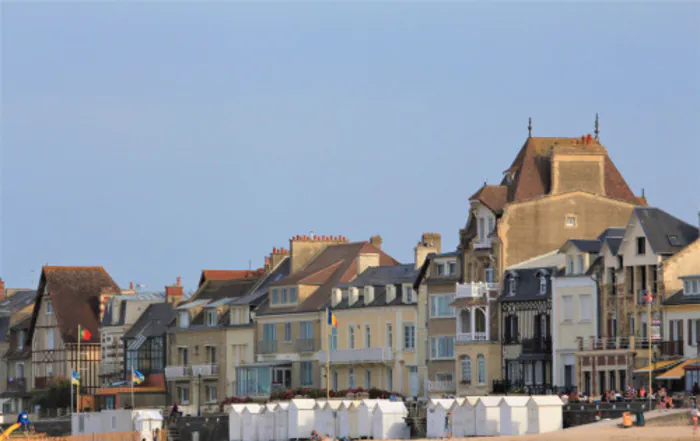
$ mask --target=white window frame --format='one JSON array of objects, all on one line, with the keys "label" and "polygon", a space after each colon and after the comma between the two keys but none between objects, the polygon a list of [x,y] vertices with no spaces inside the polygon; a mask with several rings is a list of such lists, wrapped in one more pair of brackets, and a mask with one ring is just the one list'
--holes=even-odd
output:
[{"label": "white window frame", "polygon": [[[436,336],[430,338],[430,360],[449,360],[454,359],[454,350],[455,336]],[[446,354],[440,354],[441,344],[445,344]]]},{"label": "white window frame", "polygon": [[462,383],[471,384],[472,380],[472,372],[471,359],[468,355],[464,355],[460,361],[460,369],[461,381]]},{"label": "white window frame", "polygon": [[179,315],[178,321],[180,326],[179,327],[183,329],[188,328],[189,328],[190,322],[189,312],[187,311],[182,311]]},{"label": "white window frame", "polygon": [[372,382],[371,375],[372,377],[372,372],[370,369],[366,369],[365,372],[365,390],[369,390],[372,386]]},{"label": "white window frame", "polygon": [[187,405],[190,403],[190,392],[189,385],[181,385],[177,386],[177,394],[180,404]]},{"label": "white window frame", "polygon": [[46,315],[52,315],[53,313],[53,304],[51,299],[49,297],[46,301]]},{"label": "white window frame", "polygon": [[490,266],[485,269],[485,278],[487,283],[494,283],[494,270],[492,266]]},{"label": "white window frame", "polygon": [[273,288],[271,291],[271,304],[275,305],[279,304],[279,289],[277,288]]},{"label": "white window frame", "polygon": [[407,303],[413,303],[415,302],[414,297],[414,291],[412,286],[408,284],[404,284],[403,287],[403,292],[404,302]]},{"label": "white window frame", "polygon": [[511,276],[508,281],[509,285],[509,296],[514,296],[516,292],[517,286],[517,278],[513,276]]},{"label": "white window frame", "polygon": [[415,351],[415,333],[416,329],[415,324],[404,324],[403,331],[404,343],[402,348],[406,351]]},{"label": "white window frame", "polygon": [[457,271],[457,263],[453,261],[449,261],[448,263],[447,261],[447,274],[450,275],[456,275]]},{"label": "white window frame", "polygon": [[291,330],[292,325],[289,321],[284,324],[284,341],[287,342],[291,342],[292,338],[292,328]]},{"label": "white window frame", "polygon": [[547,283],[546,276],[542,275],[540,278],[539,294],[541,295],[545,295],[547,291]]},{"label": "white window frame", "polygon": [[355,349],[355,329],[353,325],[349,325],[348,330],[348,348],[351,349]]},{"label": "white window frame", "polygon": [[[448,318],[455,317],[456,312],[454,307],[448,305],[453,302],[456,294],[436,294],[430,296],[430,318]],[[440,300],[446,299],[447,305],[447,311],[440,311]]]},{"label": "white window frame", "polygon": [[289,290],[289,303],[294,304],[296,304],[298,300],[298,292],[297,287],[290,287]]},{"label": "white window frame", "polygon": [[579,295],[579,309],[580,323],[588,323],[592,322],[592,318],[594,313],[593,308],[593,300],[592,295],[588,294]]},{"label": "white window frame", "polygon": [[348,373],[348,389],[352,389],[356,388],[356,382],[355,369],[353,368],[349,368]]},{"label": "white window frame", "polygon": [[482,354],[478,354],[477,359],[477,383],[480,385],[486,385],[486,362],[485,358]]},{"label": "white window frame", "polygon": [[364,329],[364,333],[365,347],[367,348],[371,348],[371,327],[369,324],[365,324]]},{"label": "white window frame", "polygon": [[583,254],[578,254],[577,257],[577,274],[584,274],[585,270],[585,259]]},{"label": "white window frame", "polygon": [[485,242],[486,236],[485,226],[486,222],[485,223],[485,219],[483,216],[478,218],[478,230],[479,242],[481,243]]},{"label": "white window frame", "polygon": [[445,262],[436,262],[436,270],[437,276],[442,276],[446,275],[446,266]]},{"label": "white window frame", "polygon": [[391,323],[387,323],[386,326],[386,344],[389,349],[393,349],[393,324]]},{"label": "white window frame", "polygon": [[570,228],[575,228],[577,225],[577,220],[576,216],[572,214],[569,214],[565,216],[565,227]]},{"label": "white window frame", "polygon": [[313,361],[301,361],[300,368],[300,385],[305,387],[313,385],[313,381],[314,377],[313,372]]},{"label": "white window frame", "polygon": [[207,326],[212,327],[216,326],[217,324],[217,311],[215,310],[208,310],[207,313]]},{"label": "white window frame", "polygon": [[217,402],[217,387],[214,385],[207,385],[207,390],[206,395],[208,404],[209,403],[213,403]]},{"label": "white window frame", "polygon": [[50,328],[47,330],[46,339],[47,337],[46,346],[47,350],[54,350],[55,348],[55,332],[54,328]]},{"label": "white window frame", "polygon": [[[563,311],[562,315],[563,319],[562,322],[572,322],[574,319],[574,301],[573,296],[569,295],[565,295],[567,296],[562,296],[562,305]],[[568,303],[570,307],[567,307],[567,303]]]},{"label": "white window frame", "polygon": [[24,349],[25,331],[22,329],[18,331],[17,336],[18,340],[17,341],[17,347],[18,351],[22,351]]}]

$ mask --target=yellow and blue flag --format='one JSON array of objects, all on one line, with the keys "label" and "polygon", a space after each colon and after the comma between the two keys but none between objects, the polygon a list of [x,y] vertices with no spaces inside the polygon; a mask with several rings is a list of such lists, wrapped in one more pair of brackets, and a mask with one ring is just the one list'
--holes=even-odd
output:
[{"label": "yellow and blue flag", "polygon": [[79,385],[80,383],[80,374],[74,371],[72,371],[71,378],[71,383],[74,385]]},{"label": "yellow and blue flag", "polygon": [[334,327],[337,327],[338,323],[336,317],[330,309],[328,309],[328,325],[330,325]]},{"label": "yellow and blue flag", "polygon": [[132,381],[134,385],[140,385],[145,379],[144,375],[137,370],[132,371]]}]

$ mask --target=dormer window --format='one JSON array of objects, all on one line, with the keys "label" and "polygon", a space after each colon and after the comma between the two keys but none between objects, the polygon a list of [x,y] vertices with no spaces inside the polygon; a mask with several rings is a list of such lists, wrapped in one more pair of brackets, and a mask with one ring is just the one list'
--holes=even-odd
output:
[{"label": "dormer window", "polygon": [[574,274],[574,261],[572,256],[567,255],[566,258],[567,265],[566,268],[566,272],[569,276],[570,275]]},{"label": "dormer window", "polygon": [[46,303],[46,314],[48,315],[52,315],[53,313],[53,305],[51,300],[47,298]]},{"label": "dormer window", "polygon": [[296,287],[293,287],[289,288],[289,299],[290,303],[296,303],[297,301],[298,296],[297,293],[297,289]]},{"label": "dormer window", "polygon": [[478,221],[479,239],[480,242],[484,242],[486,237],[485,224],[485,218],[483,217],[479,217]]},{"label": "dormer window", "polygon": [[540,281],[539,294],[541,295],[545,295],[547,291],[547,283],[546,276],[544,275],[540,275],[539,279]]},{"label": "dormer window", "polygon": [[517,283],[517,279],[513,276],[511,276],[509,280],[509,294],[510,296],[514,296],[516,291]]},{"label": "dormer window", "polygon": [[292,287],[273,288],[271,291],[271,305],[284,305],[293,304],[297,302],[298,296],[298,292],[297,287]]},{"label": "dormer window", "polygon": [[25,331],[24,330],[20,330],[17,335],[17,348],[20,352],[21,351],[24,349]]},{"label": "dormer window", "polygon": [[405,303],[412,303],[415,301],[414,298],[414,293],[413,289],[411,285],[403,285],[403,290],[404,290],[403,294]]},{"label": "dormer window", "polygon": [[273,305],[279,303],[279,292],[278,288],[273,288],[272,291],[271,298],[271,302]]},{"label": "dormer window", "polygon": [[188,328],[189,326],[189,313],[185,311],[181,312],[179,318],[179,322],[180,328]]},{"label": "dormer window", "polygon": [[445,275],[446,271],[445,264],[443,263],[436,263],[436,271],[438,276],[442,276]]},{"label": "dormer window", "polygon": [[683,290],[685,295],[700,295],[700,279],[687,279],[685,280],[684,281],[684,288]]},{"label": "dormer window", "polygon": [[281,291],[280,302],[283,303],[288,303],[287,290],[287,288],[282,288]]},{"label": "dormer window", "polygon": [[456,273],[456,262],[449,262],[447,265],[448,271],[448,275],[455,275]]},{"label": "dormer window", "polygon": [[206,322],[207,326],[212,327],[216,326],[217,324],[217,311],[215,310],[211,310],[206,312]]},{"label": "dormer window", "polygon": [[585,270],[584,267],[584,262],[585,260],[583,255],[582,254],[578,254],[580,255],[577,255],[577,273],[579,274],[583,274]]}]

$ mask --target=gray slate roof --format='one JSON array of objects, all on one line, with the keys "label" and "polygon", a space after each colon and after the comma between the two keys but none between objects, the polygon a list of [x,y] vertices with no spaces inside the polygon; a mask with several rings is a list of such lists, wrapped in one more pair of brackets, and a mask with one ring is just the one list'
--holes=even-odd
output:
[{"label": "gray slate roof", "polygon": [[376,287],[374,289],[374,300],[369,304],[365,304],[362,291],[360,291],[359,300],[352,305],[348,305],[348,299],[344,297],[342,301],[332,308],[333,310],[352,309],[401,305],[414,306],[415,308],[415,303],[403,303],[404,290],[402,285],[396,285],[396,298],[392,301],[387,303],[386,290],[386,286]]},{"label": "gray slate roof", "polygon": [[601,245],[602,245],[600,241],[596,239],[573,239],[568,241],[575,246],[582,252],[591,254],[594,253],[596,254],[600,252]]},{"label": "gray slate roof", "polygon": [[162,302],[149,305],[132,327],[124,334],[124,339],[137,338],[140,334],[146,337],[157,337],[165,334],[165,330],[174,317],[174,311],[171,303]]},{"label": "gray slate roof", "polygon": [[[551,282],[551,276],[556,275],[557,267],[547,267],[543,268],[532,268],[512,270],[508,270],[504,279],[501,296],[498,301],[505,302],[529,301],[536,300],[545,300],[551,298],[551,293],[552,289]],[[540,280],[537,274],[542,271],[546,271],[547,275],[546,279],[547,283],[547,289],[544,295],[540,295]],[[509,275],[511,272],[516,273],[517,277],[515,295],[509,296],[510,280]]]},{"label": "gray slate roof", "polygon": [[674,254],[684,248],[691,243],[698,239],[698,228],[683,221],[658,208],[648,207],[636,207],[634,211],[644,231],[648,241],[654,253],[659,254]]},{"label": "gray slate roof", "polygon": [[606,238],[605,241],[607,243],[612,255],[617,255],[620,246],[622,242],[622,238],[614,237],[612,238]]},{"label": "gray slate roof", "polygon": [[235,299],[232,304],[239,305],[247,305],[245,304],[256,306],[263,302],[267,296],[269,292],[271,284],[289,275],[290,273],[291,260],[289,257],[285,257],[270,273],[264,276],[262,281],[251,291],[247,293],[243,296]]},{"label": "gray slate roof", "polygon": [[683,289],[681,289],[661,303],[664,305],[681,305],[700,304],[700,295],[685,295]]},{"label": "gray slate roof", "polygon": [[16,312],[31,304],[33,304],[36,299],[36,290],[22,290],[24,291],[19,291],[10,296],[5,298],[0,301],[0,314],[11,314]]},{"label": "gray slate roof", "polygon": [[376,286],[379,287],[391,284],[412,283],[415,279],[419,271],[413,264],[400,264],[402,265],[381,266],[368,268],[351,282],[338,284],[337,287],[341,288],[350,287]]}]

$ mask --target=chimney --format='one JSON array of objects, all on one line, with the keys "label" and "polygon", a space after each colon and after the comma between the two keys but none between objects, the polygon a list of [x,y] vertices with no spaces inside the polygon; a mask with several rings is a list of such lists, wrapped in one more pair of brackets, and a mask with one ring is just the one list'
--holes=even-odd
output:
[{"label": "chimney", "polygon": [[370,236],[369,242],[377,248],[380,249],[383,242],[382,238],[380,235]]},{"label": "chimney", "polygon": [[181,302],[184,298],[184,293],[183,288],[181,284],[181,277],[177,277],[175,285],[165,286],[165,301],[172,303],[176,305]]},{"label": "chimney", "polygon": [[132,292],[134,289],[134,284],[133,282],[129,282],[129,288]]},{"label": "chimney", "polygon": [[438,233],[423,233],[423,234],[415,249],[415,268],[420,268],[423,264],[429,254],[434,253],[438,254],[441,253],[441,235]]},{"label": "chimney", "polygon": [[343,236],[320,236],[313,233],[309,236],[303,235],[296,235],[290,239],[290,248],[287,252],[291,259],[291,264],[290,273],[294,273],[303,268],[328,246],[331,245],[346,243],[347,239]]},{"label": "chimney", "polygon": [[334,288],[332,292],[332,307],[334,307],[338,305],[342,300],[342,290],[339,288]]},{"label": "chimney", "polygon": [[269,256],[270,261],[271,269],[274,269],[285,257],[289,256],[289,251],[284,248],[273,248],[270,257]]},{"label": "chimney", "polygon": [[6,297],[5,284],[4,279],[3,281],[0,277],[0,299],[2,299]]}]

